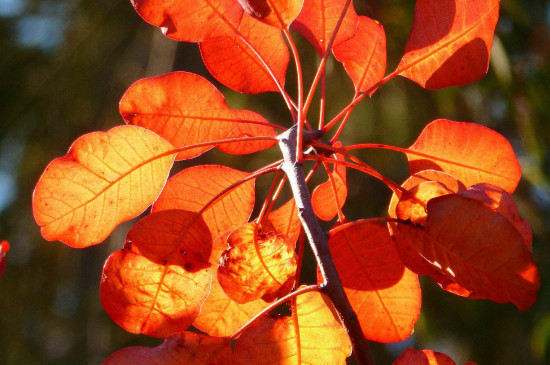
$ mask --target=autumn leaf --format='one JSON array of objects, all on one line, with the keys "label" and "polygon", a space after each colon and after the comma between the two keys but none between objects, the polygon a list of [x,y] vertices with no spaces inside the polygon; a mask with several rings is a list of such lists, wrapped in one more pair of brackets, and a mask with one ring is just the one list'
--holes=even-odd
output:
[{"label": "autumn leaf", "polygon": [[[327,50],[328,44],[335,30],[339,19],[344,7],[346,0],[305,0],[302,10],[296,20],[292,23],[291,28],[297,31],[309,41],[314,47],[318,54],[322,56]],[[357,27],[358,17],[351,2],[339,28],[333,46],[338,44],[354,36]]]},{"label": "autumn leaf", "polygon": [[9,252],[10,248],[9,242],[4,240],[0,242],[0,277],[1,277],[5,269],[7,260],[6,259],[7,253]]},{"label": "autumn leaf", "polygon": [[264,24],[245,14],[235,34],[206,40],[200,43],[201,55],[205,65],[213,76],[227,87],[239,92],[254,94],[271,91],[278,91],[279,89],[273,78],[278,81],[280,85],[284,85],[286,71],[289,60],[289,55],[287,47],[279,30],[271,26]]},{"label": "autumn leaf", "polygon": [[50,241],[59,240],[72,247],[81,248],[100,243],[108,236],[117,225],[139,215],[156,199],[164,185],[174,159],[173,146],[158,135],[145,129],[133,126],[118,126],[106,132],[96,132],[84,135],[75,141],[66,155],[53,160],[44,171],[35,188],[33,196],[33,214],[44,238]]},{"label": "autumn leaf", "polygon": [[474,82],[480,79],[487,73],[494,32],[499,13],[499,0],[417,0],[415,8],[415,13],[412,28],[405,49],[404,55],[395,72],[395,73],[410,79],[427,89],[439,89],[452,86],[458,86]]},{"label": "autumn leaf", "polygon": [[370,91],[371,96],[374,91],[370,89],[383,79],[386,67],[386,39],[384,30],[381,24],[376,21],[364,16],[359,16],[356,33],[354,37],[336,45],[333,49],[333,53],[337,60],[343,63],[346,71],[352,80],[354,84],[356,92],[363,92]]},{"label": "autumn leaf", "polygon": [[138,364],[159,365],[213,365],[225,363],[223,361],[231,356],[231,350],[230,343],[223,339],[192,332],[184,332],[181,334],[175,335],[164,340],[162,344],[154,348],[141,346],[124,348],[115,352],[104,361],[102,365],[134,365]]},{"label": "autumn leaf", "polygon": [[281,29],[286,28],[298,15],[302,8],[303,0],[238,0],[245,12],[251,16],[271,26]]},{"label": "autumn leaf", "polygon": [[233,231],[228,238],[229,249],[222,253],[218,270],[218,280],[225,293],[232,299],[238,303],[244,303],[261,298],[269,302],[285,294],[292,289],[297,263],[296,255],[294,251],[295,243],[286,236],[277,234],[273,232],[260,232],[257,223],[248,223]]},{"label": "autumn leaf", "polygon": [[478,183],[489,183],[501,187],[511,194],[515,189],[521,176],[521,167],[509,142],[500,134],[486,127],[472,123],[456,122],[444,119],[438,119],[427,125],[418,138],[409,148],[408,158],[411,174],[428,169],[440,170],[455,177],[468,187]]},{"label": "autumn leaf", "polygon": [[[178,148],[191,146],[195,144],[224,139],[237,125],[239,119],[226,103],[223,95],[208,81],[202,77],[188,72],[172,72],[167,74],[155,77],[142,79],[131,85],[120,101],[119,110],[126,123],[143,127],[153,131],[166,139]],[[178,153],[177,160],[195,157],[211,149],[215,145],[209,145],[185,150]]]},{"label": "autumn leaf", "polygon": [[378,342],[394,342],[404,340],[412,334],[414,327],[420,313],[421,295],[418,279],[416,275],[404,267],[396,250],[393,245],[387,227],[377,222],[362,220],[339,226],[330,231],[329,244],[332,255],[347,296],[357,315],[366,338]]},{"label": "autumn leaf", "polygon": [[188,42],[198,42],[207,39],[225,35],[232,32],[234,28],[237,28],[243,14],[243,9],[230,0],[181,0],[175,1],[153,0],[130,0],[132,4],[140,16],[147,22],[160,28],[166,36],[176,40]]},{"label": "autumn leaf", "polygon": [[351,345],[348,337],[336,316],[331,302],[325,295],[315,292],[310,292],[298,296],[292,306],[292,317],[274,317],[266,315],[245,330],[237,341],[235,348],[235,364],[244,365],[253,363],[259,365],[278,364],[282,365],[301,364],[332,365],[344,365],[351,352]]},{"label": "autumn leaf", "polygon": [[[244,304],[238,303],[228,297],[221,287],[217,279],[217,270],[213,270],[212,285],[208,296],[202,306],[199,315],[193,323],[196,328],[212,336],[229,336],[234,333],[266,307],[269,303],[261,299],[253,300]],[[226,241],[226,237],[222,236],[213,242],[213,250],[210,261],[213,267],[217,267],[222,252],[228,248]]]},{"label": "autumn leaf", "polygon": [[215,239],[235,229],[248,221],[253,209],[255,198],[254,183],[253,179],[237,185],[225,194],[212,201],[216,196],[232,185],[248,177],[248,173],[219,165],[198,165],[183,170],[170,178],[158,199],[153,205],[152,212],[171,209],[180,209],[195,212],[202,211],[201,216],[210,230],[211,236]]},{"label": "autumn leaf", "polygon": [[391,365],[457,365],[450,357],[445,354],[431,350],[424,350],[406,349],[399,358],[394,361]]},{"label": "autumn leaf", "polygon": [[188,328],[198,315],[202,303],[208,294],[211,283],[211,272],[209,260],[212,244],[212,239],[204,222],[195,213],[181,210],[166,210],[151,214],[142,219],[129,231],[124,248],[111,254],[104,266],[100,288],[101,301],[106,312],[116,323],[129,332],[140,333],[159,338],[166,337],[182,332]]},{"label": "autumn leaf", "polygon": [[[268,125],[268,121],[260,115],[254,112],[247,110],[234,110],[235,114],[240,118],[239,124],[231,131],[227,138],[235,138],[261,136],[277,136],[277,134],[273,128]],[[258,140],[256,141],[251,141],[223,143],[216,146],[219,150],[227,153],[239,155],[253,153],[270,148],[277,144],[278,141]]]},{"label": "autumn leaf", "polygon": [[274,211],[270,212],[267,218],[262,224],[263,231],[270,231],[272,230],[288,237],[294,242],[298,240],[300,232],[302,228],[299,218],[295,200],[292,198]]}]

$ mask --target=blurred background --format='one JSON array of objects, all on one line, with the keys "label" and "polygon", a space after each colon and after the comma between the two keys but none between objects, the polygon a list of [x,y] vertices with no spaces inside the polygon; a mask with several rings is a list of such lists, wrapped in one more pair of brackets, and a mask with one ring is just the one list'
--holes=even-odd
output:
[{"label": "blurred background", "polygon": [[[200,73],[213,81],[200,61],[197,45],[174,42],[164,37],[159,30],[142,21],[127,0],[0,0],[0,240],[7,239],[11,244],[6,271],[0,279],[0,361],[1,365],[30,364],[98,364],[113,351],[128,345],[156,345],[161,341],[124,332],[106,316],[99,301],[99,282],[103,264],[109,253],[122,247],[129,224],[121,225],[104,244],[82,250],[71,249],[60,243],[44,241],[32,216],[31,198],[34,185],[50,160],[65,154],[73,140],[87,132],[108,129],[123,122],[118,113],[118,101],[131,82],[177,69]],[[497,28],[489,73],[480,83],[428,93],[408,80],[398,78],[383,86],[374,96],[358,105],[341,139],[348,143],[377,142],[405,147],[411,144],[425,125],[436,117],[475,122],[494,128],[510,140],[523,167],[523,178],[514,196],[523,217],[529,221],[534,229],[533,254],[542,276],[542,285],[535,306],[522,312],[510,304],[503,305],[481,300],[466,300],[440,290],[432,281],[422,280],[423,308],[414,336],[403,343],[372,346],[377,364],[389,364],[405,347],[427,348],[448,353],[460,364],[468,360],[483,364],[550,364],[550,0],[501,0],[501,16]],[[388,72],[394,69],[402,54],[412,20],[414,2],[401,0],[373,1],[354,1],[357,12],[378,20],[385,26],[388,42]],[[391,192],[375,179],[349,172],[349,198],[344,210],[349,219],[384,216]],[[288,125],[289,115],[277,93],[248,97],[220,87],[232,108],[249,108],[263,114],[270,122]],[[332,61],[328,65],[327,117],[334,115],[349,102],[354,89],[339,65]],[[395,152],[370,150],[358,155],[389,177],[401,183],[408,175],[405,157]],[[221,163],[250,172],[276,157],[276,150],[235,159],[214,151],[190,162],[178,163],[176,170],[195,163]],[[297,35],[308,86],[318,61],[313,49]],[[294,69],[289,67],[287,86],[294,93]],[[270,181],[257,182],[260,202]],[[311,118],[316,121],[317,105],[313,104]]]}]

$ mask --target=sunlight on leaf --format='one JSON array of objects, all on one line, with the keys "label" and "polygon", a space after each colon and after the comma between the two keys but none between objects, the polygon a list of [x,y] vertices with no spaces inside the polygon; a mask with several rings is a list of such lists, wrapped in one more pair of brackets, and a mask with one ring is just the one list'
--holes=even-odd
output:
[{"label": "sunlight on leaf", "polygon": [[238,1],[246,12],[251,16],[271,26],[281,29],[286,28],[299,14],[302,8],[303,0],[238,0]]},{"label": "sunlight on leaf", "polygon": [[302,228],[294,198],[290,200],[277,209],[271,212],[263,223],[263,231],[269,231],[273,230],[278,233],[289,237],[294,243],[298,240],[300,232]]},{"label": "sunlight on leaf", "polygon": [[487,73],[494,32],[499,14],[499,0],[417,0],[415,8],[415,13],[411,32],[405,48],[404,55],[395,73],[410,79],[427,89],[439,89],[452,86],[458,86],[478,81]]},{"label": "sunlight on leaf", "polygon": [[4,240],[0,242],[0,276],[2,276],[6,266],[6,258],[7,254],[10,249],[10,247],[9,242]]},{"label": "sunlight on leaf", "polygon": [[394,361],[391,365],[456,365],[456,363],[448,356],[442,353],[431,350],[424,350],[406,349],[399,358]]},{"label": "sunlight on leaf", "polygon": [[100,243],[108,236],[117,225],[139,215],[156,199],[164,185],[174,159],[174,154],[169,154],[174,147],[161,137],[145,129],[132,126],[118,126],[106,132],[94,132],[78,138],[72,145],[67,155],[54,159],[46,168],[35,188],[33,196],[33,212],[35,220],[41,228],[42,237],[50,241],[59,240],[70,246],[80,248]]}]

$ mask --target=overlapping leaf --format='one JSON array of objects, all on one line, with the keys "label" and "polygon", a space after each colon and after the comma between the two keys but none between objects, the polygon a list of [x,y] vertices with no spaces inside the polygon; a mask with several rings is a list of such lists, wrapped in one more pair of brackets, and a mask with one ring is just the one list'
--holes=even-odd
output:
[{"label": "overlapping leaf", "polygon": [[286,236],[277,234],[273,232],[260,232],[257,223],[248,223],[233,231],[228,238],[229,249],[222,253],[217,275],[219,283],[225,292],[230,298],[239,303],[244,303],[261,298],[269,302],[285,294],[292,289],[297,265],[295,250],[295,243]]},{"label": "overlapping leaf", "polygon": [[[247,110],[235,110],[234,112],[241,120],[237,126],[226,138],[254,137],[255,136],[277,136],[277,134],[271,126],[267,125],[268,121],[260,115],[254,112]],[[215,146],[220,150],[227,153],[240,155],[252,153],[270,148],[277,144],[277,141],[261,140],[251,141],[225,143]]]},{"label": "overlapping leaf", "polygon": [[293,242],[297,242],[301,229],[301,223],[299,218],[295,200],[293,198],[277,209],[273,211],[268,215],[268,219],[263,222],[263,230],[268,231],[273,230],[279,234],[283,234],[290,238]]},{"label": "overlapping leaf", "polygon": [[201,219],[197,219],[196,213],[179,210],[167,210],[148,215],[137,223],[129,232],[123,249],[111,254],[104,266],[100,288],[101,301],[105,310],[116,323],[129,332],[146,334],[155,337],[166,337],[182,332],[187,329],[198,315],[201,305],[208,294],[211,282],[211,270],[208,262],[212,245],[212,240],[207,227]]},{"label": "overlapping leaf", "polygon": [[394,361],[391,365],[457,365],[450,357],[445,354],[431,350],[424,350],[406,349],[399,358]]},{"label": "overlapping leaf", "polygon": [[212,365],[226,363],[225,360],[231,356],[231,352],[230,343],[224,339],[207,336],[201,334],[190,332],[185,332],[168,338],[160,345],[153,348],[140,346],[124,348],[115,352],[104,361],[102,365],[134,365],[138,364],[159,365]]},{"label": "overlapping leaf", "polygon": [[[328,44],[333,34],[344,7],[346,0],[305,0],[303,8],[300,14],[292,24],[292,29],[296,30],[309,41],[321,56],[327,51]],[[336,45],[354,36],[357,27],[358,17],[353,8],[353,4],[350,4],[344,16],[333,45]]]},{"label": "overlapping leaf", "polygon": [[72,247],[85,247],[102,242],[117,225],[140,214],[156,199],[164,185],[174,159],[173,146],[165,140],[154,133],[134,126],[118,126],[106,132],[97,132],[84,135],[75,141],[66,155],[55,159],[49,164],[37,184],[33,196],[33,214],[44,238],[48,240],[59,240]]},{"label": "overlapping leaf", "polygon": [[247,14],[269,25],[282,29],[287,27],[299,14],[302,8],[303,0],[238,0]]},{"label": "overlapping leaf", "polygon": [[181,209],[194,212],[198,212],[204,209],[201,215],[210,230],[212,238],[215,239],[224,234],[235,229],[248,221],[254,205],[254,183],[253,179],[237,185],[213,201],[213,199],[234,184],[247,177],[248,173],[236,170],[228,167],[217,165],[198,165],[183,170],[169,179],[164,189],[152,208],[153,212],[170,209]]},{"label": "overlapping leaf", "polygon": [[333,53],[337,60],[343,63],[346,71],[352,80],[357,92],[365,92],[370,90],[370,95],[374,92],[371,88],[383,79],[386,67],[386,41],[384,29],[381,24],[376,21],[364,16],[359,16],[356,33],[354,37],[336,45],[333,49]]},{"label": "overlapping leaf", "polygon": [[322,294],[315,292],[310,292],[298,296],[292,307],[293,316],[289,317],[274,317],[266,316],[256,322],[243,333],[238,340],[235,349],[235,360],[234,364],[245,365],[252,363],[259,365],[278,364],[285,365],[295,364],[344,365],[351,352],[351,345],[348,337],[341,325],[328,298]]},{"label": "overlapping leaf", "polygon": [[146,21],[151,24],[161,28],[164,33],[169,37],[176,40],[190,42],[199,42],[203,40],[232,33],[237,28],[243,14],[242,8],[232,0],[181,0],[175,1],[153,0],[131,0],[132,4],[140,16]]},{"label": "overlapping leaf", "polygon": [[427,125],[418,138],[408,149],[413,152],[407,154],[411,174],[424,170],[431,169],[443,171],[455,177],[468,187],[478,183],[489,183],[500,187],[511,193],[515,190],[521,176],[521,167],[509,142],[500,134],[486,127],[470,123],[458,122],[442,119],[438,119]]},{"label": "overlapping leaf", "polygon": [[[316,187],[311,196],[311,202],[315,213],[321,220],[330,221],[337,215],[338,210],[342,208],[347,198],[346,171],[345,165],[335,164],[333,170],[334,171],[327,171],[330,175],[328,180]],[[345,157],[341,154],[334,154],[337,161],[345,161]],[[337,142],[333,145],[338,148],[342,146],[341,142]]]},{"label": "overlapping leaf", "polygon": [[357,315],[366,338],[372,340],[380,342],[394,342],[404,340],[412,334],[414,327],[420,313],[421,301],[420,286],[416,275],[404,267],[392,243],[387,228],[379,223],[366,220],[340,226],[330,231],[329,243],[331,252],[347,296]]},{"label": "overlapping leaf", "polygon": [[[119,108],[120,112],[126,123],[141,126],[155,132],[169,141],[176,147],[185,147],[200,143],[224,139],[237,125],[239,118],[227,105],[223,96],[210,82],[200,76],[186,72],[173,72],[161,76],[143,79],[132,84],[121,99]],[[195,157],[214,147],[210,145],[178,152],[177,160]]]},{"label": "overlapping leaf", "polygon": [[280,31],[274,27],[264,24],[245,14],[242,19],[237,31],[233,34],[204,41],[200,43],[200,51],[205,65],[213,76],[219,81],[228,87],[236,91],[253,94],[279,90],[273,77],[283,86],[285,81],[285,75],[289,60],[289,53]]},{"label": "overlapping leaf", "polygon": [[397,68],[396,73],[412,80],[427,89],[436,89],[467,84],[478,80],[484,76],[487,72],[494,31],[498,19],[499,9],[499,0],[417,0],[415,8],[415,13],[412,29],[406,45],[404,55]]},{"label": "overlapping leaf", "polygon": [[460,286],[458,294],[476,298],[484,298],[501,303],[511,302],[523,310],[529,308],[535,300],[540,283],[538,271],[522,236],[508,219],[492,209],[481,201],[455,194],[433,198],[428,204],[428,217],[426,229],[406,224],[397,224],[399,234],[395,239],[405,239],[447,280],[442,283],[444,287],[453,281]]},{"label": "overlapping leaf", "polygon": [[[193,323],[198,329],[213,336],[230,336],[266,307],[269,303],[261,299],[254,300],[243,304],[238,303],[228,297],[221,287],[217,279],[217,270],[213,270],[212,286],[207,298],[203,304],[199,315]],[[226,237],[222,236],[213,242],[213,251],[210,261],[213,267],[217,267],[220,259],[221,253],[227,249]]]}]

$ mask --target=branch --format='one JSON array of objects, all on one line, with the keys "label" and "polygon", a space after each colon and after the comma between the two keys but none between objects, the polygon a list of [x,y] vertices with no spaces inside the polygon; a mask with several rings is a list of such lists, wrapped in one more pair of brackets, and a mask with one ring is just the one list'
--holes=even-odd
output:
[{"label": "branch", "polygon": [[287,176],[291,187],[298,211],[299,217],[325,281],[321,288],[322,292],[330,298],[351,341],[355,357],[360,365],[373,365],[367,342],[364,336],[356,315],[348,300],[337,272],[329,249],[327,236],[320,226],[315,216],[306,182],[302,163],[297,163],[296,149],[297,131],[296,125],[279,136],[279,146],[283,155],[282,169]]}]

